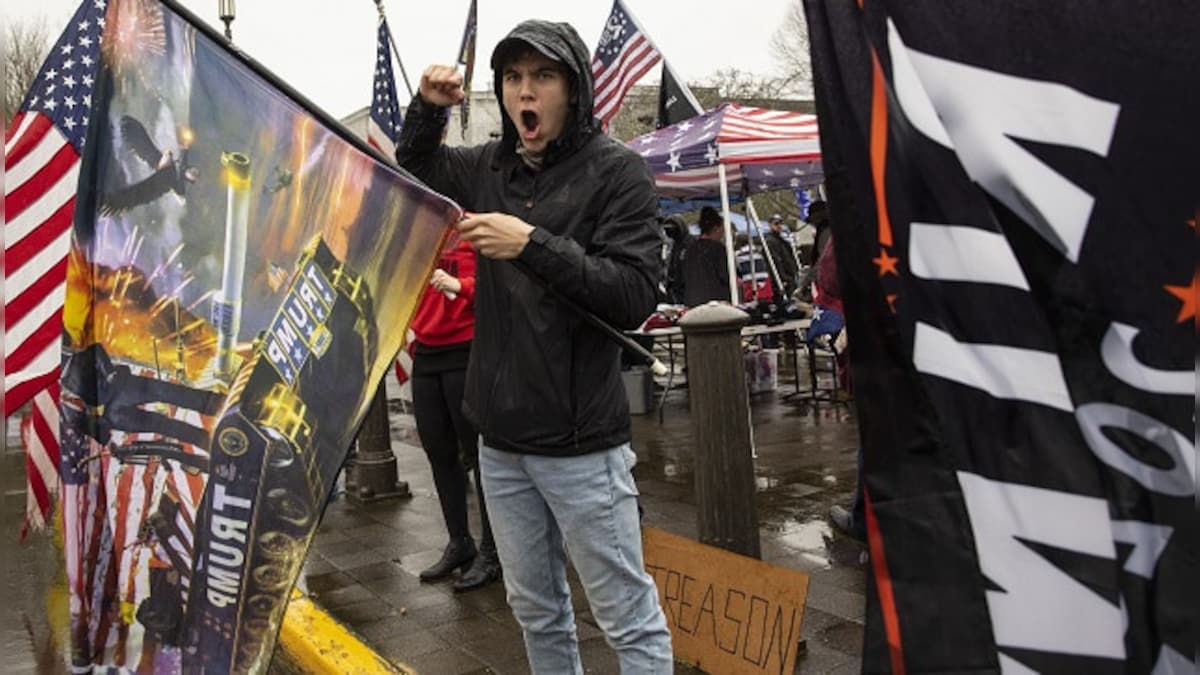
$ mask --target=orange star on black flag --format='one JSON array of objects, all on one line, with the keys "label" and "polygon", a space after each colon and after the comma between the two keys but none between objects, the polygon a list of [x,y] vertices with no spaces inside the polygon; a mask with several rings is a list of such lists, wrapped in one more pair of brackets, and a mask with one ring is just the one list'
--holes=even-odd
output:
[{"label": "orange star on black flag", "polygon": [[1173,296],[1179,299],[1182,304],[1177,319],[1177,323],[1183,323],[1187,321],[1196,319],[1197,294],[1198,290],[1198,281],[1200,281],[1200,271],[1194,274],[1190,285],[1186,286],[1175,286],[1167,285],[1163,288]]},{"label": "orange star on black flag", "polygon": [[897,265],[899,258],[890,256],[886,249],[881,249],[880,254],[877,258],[871,260],[879,269],[878,275],[882,277],[888,274],[899,276]]}]

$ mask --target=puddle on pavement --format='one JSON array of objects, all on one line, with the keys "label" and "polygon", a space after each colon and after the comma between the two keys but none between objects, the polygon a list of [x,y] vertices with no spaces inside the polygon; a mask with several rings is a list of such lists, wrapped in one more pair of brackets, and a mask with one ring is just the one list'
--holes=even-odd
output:
[{"label": "puddle on pavement", "polygon": [[826,567],[831,566],[828,544],[833,537],[833,530],[825,519],[811,519],[804,522],[790,522],[785,524],[776,539],[784,545],[799,552],[801,556],[809,562]]},{"label": "puddle on pavement", "polygon": [[777,477],[760,475],[755,477],[756,491],[761,492],[767,491],[775,488],[780,485],[780,481]]}]

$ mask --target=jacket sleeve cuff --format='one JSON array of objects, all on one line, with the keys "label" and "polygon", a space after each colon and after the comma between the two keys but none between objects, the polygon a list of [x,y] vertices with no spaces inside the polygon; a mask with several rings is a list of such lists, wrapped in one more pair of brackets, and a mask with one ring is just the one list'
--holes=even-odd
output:
[{"label": "jacket sleeve cuff", "polygon": [[418,91],[412,98],[406,111],[406,116],[410,114],[427,119],[445,119],[444,108],[433,104],[423,98]]},{"label": "jacket sleeve cuff", "polygon": [[411,100],[406,111],[399,141],[396,148],[397,160],[403,165],[402,155],[407,151],[412,150],[420,152],[429,152],[441,145],[442,131],[448,120],[445,109],[425,101],[418,92]]},{"label": "jacket sleeve cuff", "polygon": [[540,264],[546,261],[547,257],[553,257],[553,252],[547,247],[554,237],[551,233],[543,228],[535,226],[529,237],[529,241],[519,255],[518,260],[536,271],[540,269]]}]

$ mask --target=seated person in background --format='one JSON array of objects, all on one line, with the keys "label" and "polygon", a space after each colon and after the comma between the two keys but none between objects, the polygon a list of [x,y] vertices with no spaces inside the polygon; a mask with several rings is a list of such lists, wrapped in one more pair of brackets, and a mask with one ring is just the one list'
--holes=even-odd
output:
[{"label": "seated person in background", "polygon": [[730,298],[728,265],[724,240],[723,220],[718,212],[712,207],[703,207],[700,212],[699,225],[701,232],[700,237],[689,245],[684,253],[683,268],[684,290],[684,303],[690,308],[713,300],[729,302]]}]

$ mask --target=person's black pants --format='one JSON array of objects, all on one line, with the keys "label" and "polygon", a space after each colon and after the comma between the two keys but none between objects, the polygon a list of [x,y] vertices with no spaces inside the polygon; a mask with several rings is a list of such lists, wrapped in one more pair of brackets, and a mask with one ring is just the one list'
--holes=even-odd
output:
[{"label": "person's black pants", "polygon": [[470,536],[467,512],[467,470],[474,470],[482,526],[481,547],[486,550],[494,547],[490,525],[478,472],[478,435],[461,411],[465,380],[465,368],[441,372],[413,375],[412,390],[417,431],[429,461],[448,533],[453,538]]}]

